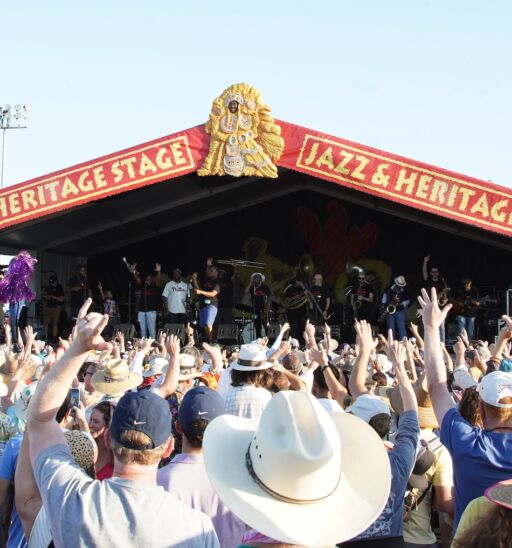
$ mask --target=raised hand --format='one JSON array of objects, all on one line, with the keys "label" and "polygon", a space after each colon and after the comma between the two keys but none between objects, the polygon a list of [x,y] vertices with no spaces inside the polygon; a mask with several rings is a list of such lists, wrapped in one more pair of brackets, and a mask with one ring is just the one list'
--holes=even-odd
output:
[{"label": "raised hand", "polygon": [[451,304],[448,304],[441,309],[439,307],[436,289],[432,287],[430,298],[425,288],[421,289],[421,296],[418,297],[418,301],[421,307],[423,321],[425,329],[429,328],[432,329],[438,329],[446,319],[448,313],[452,306]]},{"label": "raised hand", "polygon": [[111,345],[104,340],[101,334],[108,322],[108,315],[103,315],[91,312],[87,313],[92,303],[92,299],[88,298],[82,306],[78,314],[76,326],[76,335],[73,339],[72,344],[78,346],[82,352],[86,352],[90,350],[102,350],[111,349]]},{"label": "raised hand", "polygon": [[398,341],[393,340],[393,333],[391,329],[388,332],[388,338],[384,348],[388,358],[392,363],[396,378],[399,384],[410,383],[410,380],[407,375],[405,368],[406,349],[404,344],[402,344]]},{"label": "raised hand", "polygon": [[169,355],[172,357],[178,356],[180,352],[180,339],[175,335],[169,335],[166,340],[166,349]]},{"label": "raised hand", "polygon": [[371,325],[367,321],[364,320],[360,321],[356,321],[354,326],[356,333],[356,339],[360,352],[366,351],[367,352],[371,352],[375,348],[377,344],[373,337]]},{"label": "raised hand", "polygon": [[312,348],[308,350],[309,356],[311,360],[317,362],[320,366],[327,365],[328,365],[328,361],[327,352],[323,349],[314,349]]}]

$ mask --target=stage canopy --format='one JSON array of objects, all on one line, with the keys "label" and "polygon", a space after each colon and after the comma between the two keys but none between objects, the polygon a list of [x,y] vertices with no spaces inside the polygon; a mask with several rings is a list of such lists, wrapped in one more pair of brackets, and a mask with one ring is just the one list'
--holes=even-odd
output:
[{"label": "stage canopy", "polygon": [[502,248],[512,250],[512,193],[509,189],[282,121],[275,121],[284,142],[284,150],[276,162],[278,178],[247,176],[201,176],[197,174],[211,150],[210,136],[202,125],[124,150],[4,189],[0,193],[0,248],[5,252],[26,248],[35,251],[88,257],[166,233],[282,196],[304,190],[315,191]]}]

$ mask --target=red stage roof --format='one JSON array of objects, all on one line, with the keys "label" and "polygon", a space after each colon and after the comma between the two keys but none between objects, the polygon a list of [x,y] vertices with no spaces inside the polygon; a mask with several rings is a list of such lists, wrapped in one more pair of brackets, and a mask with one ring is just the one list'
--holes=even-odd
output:
[{"label": "red stage roof", "polygon": [[[277,166],[304,173],[342,186],[443,217],[506,236],[512,236],[512,191],[503,187],[315,131],[285,122],[277,121],[286,146]],[[110,196],[174,178],[197,171],[208,153],[209,139],[201,125],[190,129],[3,189],[0,193],[0,229],[22,223]]]}]

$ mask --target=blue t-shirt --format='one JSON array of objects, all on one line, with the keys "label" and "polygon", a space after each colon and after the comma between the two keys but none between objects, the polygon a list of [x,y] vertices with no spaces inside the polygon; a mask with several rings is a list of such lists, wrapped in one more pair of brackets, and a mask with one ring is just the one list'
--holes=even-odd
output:
[{"label": "blue t-shirt", "polygon": [[392,478],[390,494],[381,515],[362,533],[352,540],[360,541],[373,538],[394,537],[400,537],[403,533],[403,513],[404,497],[408,481],[413,469],[420,432],[417,413],[413,411],[405,411],[399,418],[399,424],[393,449],[388,452],[390,461]]},{"label": "blue t-shirt", "polygon": [[498,482],[512,477],[512,433],[502,433],[487,431],[471,426],[460,414],[456,408],[452,408],[446,414],[443,420],[441,430],[441,441],[446,447],[452,457],[454,472],[455,502],[455,514],[454,529],[457,527],[459,520],[467,505],[474,499],[484,495],[484,491],[490,486]]},{"label": "blue t-shirt", "polygon": [[[9,440],[6,445],[0,464],[0,478],[13,482],[15,474],[17,463],[23,437],[22,435],[17,435]],[[11,522],[8,535],[7,548],[23,548],[28,547],[24,534],[21,522],[17,513],[15,505],[13,505],[11,516]]]}]

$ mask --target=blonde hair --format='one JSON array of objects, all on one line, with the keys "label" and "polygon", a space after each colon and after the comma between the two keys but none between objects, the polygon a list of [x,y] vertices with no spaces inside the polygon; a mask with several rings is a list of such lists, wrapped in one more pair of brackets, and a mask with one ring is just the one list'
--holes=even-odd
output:
[{"label": "blonde hair", "polygon": [[[153,449],[130,449],[123,446],[118,442],[112,438],[111,442],[113,454],[119,462],[126,465],[135,464],[147,466],[158,464],[162,457],[167,447],[167,442]],[[133,430],[126,430],[121,433],[121,442],[129,443],[130,445],[144,447],[151,444],[151,439],[145,433]]]},{"label": "blonde hair", "polygon": [[[485,413],[485,418],[501,422],[508,422],[512,421],[512,409],[508,408],[502,408],[494,406],[482,401],[482,403]],[[498,403],[505,404],[512,404],[512,397],[508,396],[500,399]]]}]

